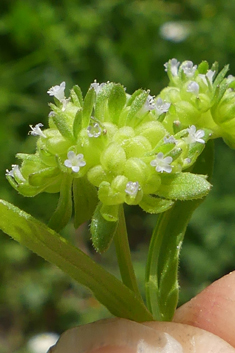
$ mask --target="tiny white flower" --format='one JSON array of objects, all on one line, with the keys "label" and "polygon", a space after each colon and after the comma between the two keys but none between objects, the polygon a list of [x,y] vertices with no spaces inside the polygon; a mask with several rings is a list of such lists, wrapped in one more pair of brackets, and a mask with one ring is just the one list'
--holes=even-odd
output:
[{"label": "tiny white flower", "polygon": [[97,83],[96,79],[93,84],[92,82],[91,86],[90,84],[90,90],[92,87],[95,91],[97,95],[98,94],[106,84],[107,83],[100,83],[102,84]]},{"label": "tiny white flower", "polygon": [[176,144],[177,142],[177,141],[174,137],[173,135],[167,137],[166,135],[164,138],[164,144]]},{"label": "tiny white flower", "polygon": [[155,109],[158,114],[162,114],[168,112],[168,111],[170,107],[171,103],[166,102],[164,101],[159,97],[156,102],[155,105]]},{"label": "tiny white flower", "polygon": [[134,182],[131,181],[127,183],[126,186],[125,192],[130,195],[135,197],[137,195],[139,188],[139,184],[136,180],[136,182]]},{"label": "tiny white flower", "polygon": [[44,125],[41,123],[39,123],[34,126],[36,127],[34,127],[31,125],[30,124],[31,132],[30,130],[28,134],[35,136],[40,136],[46,138],[46,135],[42,132],[41,127]]},{"label": "tiny white flower", "polygon": [[154,110],[155,105],[154,98],[153,96],[149,95],[148,96],[145,103],[144,108],[145,111],[149,111]]},{"label": "tiny white flower", "polygon": [[187,92],[194,93],[192,94],[198,95],[199,91],[199,84],[197,82],[193,81],[192,81],[188,84],[187,88]]},{"label": "tiny white flower", "polygon": [[100,136],[102,132],[102,130],[99,124],[97,122],[92,125],[89,125],[87,129],[87,133],[89,137],[94,137],[96,138]]},{"label": "tiny white flower", "polygon": [[77,154],[76,156],[75,152],[71,151],[70,150],[67,154],[68,160],[67,158],[64,162],[64,164],[67,168],[71,168],[73,172],[77,173],[78,171],[79,173],[80,168],[86,165],[86,163],[84,159],[84,155],[82,154]]},{"label": "tiny white flower", "polygon": [[170,64],[171,70],[172,75],[174,76],[178,76],[178,68],[180,64],[179,60],[178,62],[177,59],[174,58],[172,59],[168,62],[164,64],[165,70],[166,71],[168,71],[169,64]]},{"label": "tiny white flower", "polygon": [[190,164],[191,163],[191,159],[189,158],[185,158],[184,161],[185,164]]},{"label": "tiny white flower", "polygon": [[164,158],[164,154],[161,152],[160,152],[156,155],[155,159],[150,162],[150,165],[155,167],[157,168],[155,168],[157,172],[164,172],[171,173],[172,169],[172,167],[170,164],[172,163],[173,159],[171,156],[168,156]]},{"label": "tiny white flower", "polygon": [[182,63],[181,67],[183,71],[187,77],[193,77],[197,68],[197,65],[193,65],[193,62],[191,61],[186,61]]},{"label": "tiny white flower", "polygon": [[18,165],[13,164],[12,167],[11,171],[10,169],[9,171],[7,168],[5,176],[6,174],[6,176],[10,176],[18,181],[25,182],[26,180],[23,176]]},{"label": "tiny white flower", "polygon": [[50,88],[47,92],[50,96],[54,96],[56,98],[60,101],[62,102],[65,98],[64,92],[66,84],[64,81],[59,85],[57,85]]},{"label": "tiny white flower", "polygon": [[188,133],[188,136],[182,139],[189,144],[197,142],[200,143],[204,144],[206,142],[201,138],[205,136],[205,134],[204,130],[196,130],[196,127],[193,125],[187,129]]},{"label": "tiny white flower", "polygon": [[201,78],[202,78],[203,81],[207,86],[208,84],[207,78],[209,80],[210,84],[212,84],[214,75],[215,75],[215,71],[209,70],[208,70],[206,74],[201,74],[197,75]]}]

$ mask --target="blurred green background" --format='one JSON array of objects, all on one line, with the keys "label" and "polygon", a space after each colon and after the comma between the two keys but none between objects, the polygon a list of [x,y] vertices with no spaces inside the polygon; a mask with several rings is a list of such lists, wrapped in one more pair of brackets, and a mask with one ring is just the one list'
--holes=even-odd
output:
[{"label": "blurred green background", "polygon": [[[1,153],[0,176],[0,198],[7,200],[46,222],[56,205],[57,195],[42,194],[32,199],[21,197],[9,186],[5,178],[5,170],[16,162],[14,155],[18,152],[34,153],[35,137],[28,136],[29,126],[40,122],[46,125],[50,99],[46,92],[51,86],[66,80],[67,89],[78,83],[84,92],[94,80],[101,82],[109,80],[122,83],[130,94],[137,88],[151,89],[151,94],[156,95],[168,82],[163,63],[174,57],[180,61],[191,60],[196,64],[203,60],[219,62],[221,69],[225,64],[230,63],[230,73],[235,75],[235,0],[184,0],[178,1],[138,0],[134,1],[112,0],[2,0],[0,6],[0,147]],[[30,352],[26,346],[29,338],[41,332],[55,332],[59,334],[69,327],[108,316],[107,311],[83,288],[74,283],[60,271],[8,238],[5,234],[0,233],[0,353]],[[235,265],[235,153],[221,142],[216,143],[215,171],[213,181],[214,186],[210,195],[196,212],[189,226],[183,247],[180,267],[181,303],[185,302],[212,281],[234,269]],[[143,291],[144,267],[149,239],[156,217],[143,214],[139,208],[126,209],[132,251],[137,275]],[[75,231],[70,224],[62,233],[115,274],[117,270],[112,247],[102,259],[92,250],[86,225]]]}]

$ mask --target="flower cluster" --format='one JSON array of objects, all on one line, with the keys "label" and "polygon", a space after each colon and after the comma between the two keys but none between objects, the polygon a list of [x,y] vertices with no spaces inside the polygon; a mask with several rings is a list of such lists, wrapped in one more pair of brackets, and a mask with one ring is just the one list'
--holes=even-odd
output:
[{"label": "flower cluster", "polygon": [[206,128],[211,130],[213,135],[212,138],[222,137],[230,147],[235,148],[235,120],[234,116],[235,110],[235,94],[234,90],[235,86],[235,78],[231,75],[226,78],[225,76],[228,70],[227,66],[218,74],[218,64],[214,63],[210,69],[207,62],[202,62],[199,66],[194,65],[192,61],[179,62],[175,59],[171,59],[164,65],[170,80],[169,86],[162,90],[158,98],[170,103],[172,108],[165,116],[163,124],[168,130],[175,131],[175,121],[179,120],[181,124],[181,128],[192,125],[197,126],[197,128]]},{"label": "flower cluster", "polygon": [[21,167],[13,165],[11,170],[6,172],[7,177],[12,186],[20,193],[26,196],[34,196],[41,192],[60,193],[60,200],[56,211],[51,220],[51,227],[59,231],[69,220],[72,213],[72,199],[74,206],[74,221],[76,227],[99,213],[99,222],[118,222],[119,210],[121,204],[138,205],[145,211],[151,213],[160,213],[170,208],[176,200],[189,200],[205,196],[211,187],[204,176],[191,173],[193,165],[204,149],[208,139],[220,136],[234,144],[234,135],[231,127],[234,122],[232,116],[233,108],[231,102],[234,96],[233,89],[234,81],[232,77],[224,78],[227,68],[216,76],[215,64],[210,70],[204,62],[197,67],[190,60],[181,64],[174,58],[164,65],[170,79],[170,84],[156,97],[152,96],[149,91],[139,89],[131,95],[127,94],[125,88],[119,84],[109,82],[100,84],[95,81],[90,86],[84,98],[79,87],[75,86],[71,89],[69,98],[65,96],[65,82],[48,90],[48,94],[54,97],[55,103],[50,105],[49,128],[43,129],[41,122],[31,127],[30,135],[38,137],[36,153],[32,155],[18,153],[17,157],[22,160]]}]

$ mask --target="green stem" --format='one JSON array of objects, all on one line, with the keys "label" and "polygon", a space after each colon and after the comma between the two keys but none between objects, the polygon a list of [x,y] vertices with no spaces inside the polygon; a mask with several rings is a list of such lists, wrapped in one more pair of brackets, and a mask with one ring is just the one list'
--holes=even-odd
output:
[{"label": "green stem", "polygon": [[90,289],[98,300],[115,316],[126,318],[139,322],[148,320],[152,320],[152,316],[143,303],[135,294],[120,281],[97,264],[88,256],[54,231],[47,226],[21,210],[5,201],[0,200],[0,229],[20,243],[48,261],[54,264],[76,281]]},{"label": "green stem", "polygon": [[[178,269],[180,250],[181,246],[187,226],[194,211],[201,203],[204,199],[189,201],[177,201],[171,209],[160,215],[156,226],[154,230],[150,244],[146,270],[146,292],[147,306],[152,313],[155,320],[166,321],[170,321],[173,317],[178,300],[179,289],[178,280]],[[209,141],[206,147],[193,168],[193,172],[210,176],[212,175],[213,167],[213,158],[214,146],[212,141]]]},{"label": "green stem", "polygon": [[118,226],[115,235],[114,239],[119,268],[121,275],[123,283],[129,288],[142,300],[141,294],[140,294],[131,258],[131,254],[129,244],[126,226],[125,217],[124,213],[123,206],[120,206],[120,214]]}]

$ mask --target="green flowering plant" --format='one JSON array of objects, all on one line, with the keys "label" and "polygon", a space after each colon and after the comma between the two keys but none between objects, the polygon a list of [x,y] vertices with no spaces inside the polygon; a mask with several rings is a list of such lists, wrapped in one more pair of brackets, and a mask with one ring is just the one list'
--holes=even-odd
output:
[{"label": "green flowering plant", "polygon": [[[71,89],[69,97],[65,97],[65,82],[48,90],[48,94],[54,97],[54,103],[50,104],[48,128],[44,129],[41,123],[31,126],[30,134],[37,137],[36,154],[17,153],[16,157],[22,161],[21,166],[12,165],[12,169],[6,171],[6,176],[11,185],[22,195],[32,197],[42,192],[60,193],[58,205],[47,226],[5,201],[0,201],[1,218],[0,229],[47,260],[55,264],[77,281],[90,289],[99,301],[107,307],[112,314],[137,321],[156,320],[171,320],[177,305],[179,288],[177,276],[180,250],[186,228],[192,214],[211,189],[210,179],[213,168],[213,139],[220,137],[231,147],[235,148],[235,92],[235,77],[226,76],[228,69],[227,65],[219,74],[217,62],[210,69],[206,61],[197,66],[188,60],[180,64],[175,58],[165,64],[170,84],[155,97],[147,90],[140,89],[129,95],[121,84],[92,82],[84,98],[78,85]],[[132,265],[123,209],[123,204],[138,205],[147,213],[159,214],[157,223],[152,235],[146,268],[146,305],[140,294]],[[95,250],[100,253],[106,252],[114,240],[122,282],[110,274],[85,254],[58,234],[70,220],[73,215],[74,228],[89,220],[91,237]]]}]

